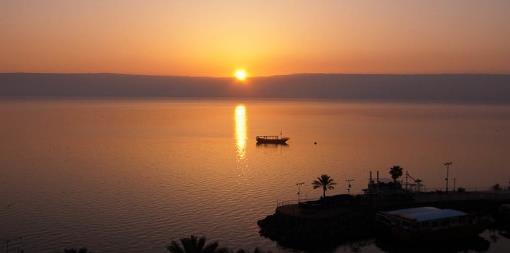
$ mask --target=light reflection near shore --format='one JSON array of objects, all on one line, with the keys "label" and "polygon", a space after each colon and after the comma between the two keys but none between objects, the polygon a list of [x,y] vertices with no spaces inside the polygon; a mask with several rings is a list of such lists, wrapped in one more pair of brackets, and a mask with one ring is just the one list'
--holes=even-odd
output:
[{"label": "light reflection near shore", "polygon": [[238,104],[235,108],[235,113],[234,117],[235,121],[235,129],[236,147],[237,155],[239,160],[243,160],[244,159],[246,155],[247,137],[247,120],[246,109],[245,105],[241,104]]}]

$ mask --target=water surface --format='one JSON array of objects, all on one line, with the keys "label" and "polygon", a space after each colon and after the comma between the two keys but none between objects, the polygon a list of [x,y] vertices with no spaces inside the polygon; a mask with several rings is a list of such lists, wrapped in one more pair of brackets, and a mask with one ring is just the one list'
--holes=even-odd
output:
[{"label": "water surface", "polygon": [[[369,170],[380,170],[381,177],[388,177],[388,167],[398,164],[423,181],[427,188],[444,188],[444,161],[453,161],[451,172],[458,186],[482,189],[498,183],[507,187],[510,177],[510,155],[510,106],[481,106],[295,101],[209,101],[187,100],[153,101],[95,101],[3,101],[0,105],[0,238],[23,236],[25,252],[50,252],[65,247],[86,246],[99,252],[165,252],[164,247],[172,240],[192,234],[204,235],[213,240],[220,240],[223,246],[251,248],[257,246],[275,251],[290,251],[259,235],[256,221],[273,212],[277,201],[296,199],[296,182],[306,182],[301,190],[303,198],[315,198],[321,194],[309,187],[313,178],[323,173],[331,175],[338,183],[337,188],[328,194],[346,193],[346,179],[354,179],[352,192],[360,192],[366,184]],[[256,146],[255,135],[277,135],[281,133],[291,137],[288,146]],[[337,252],[387,252],[371,240],[338,247]],[[504,252],[510,244],[499,232],[486,232],[482,236],[491,242],[489,252]]]}]

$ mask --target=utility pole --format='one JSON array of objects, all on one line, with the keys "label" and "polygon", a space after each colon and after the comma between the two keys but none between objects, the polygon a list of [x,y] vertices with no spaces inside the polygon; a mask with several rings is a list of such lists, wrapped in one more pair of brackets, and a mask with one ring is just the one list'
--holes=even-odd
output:
[{"label": "utility pole", "polygon": [[453,181],[453,192],[456,192],[456,179],[454,176]]},{"label": "utility pole", "polygon": [[415,180],[416,184],[416,188],[418,189],[415,189],[419,192],[421,191],[422,181],[421,179],[417,179]]},{"label": "utility pole", "polygon": [[408,188],[408,179],[409,175],[406,169],[405,176],[405,189],[407,192]]},{"label": "utility pole", "polygon": [[355,181],[353,180],[355,179],[349,179],[345,180],[347,184],[347,190],[348,194],[350,194],[351,186],[352,188],[351,182]]},{"label": "utility pole", "polygon": [[446,168],[446,172],[445,183],[445,192],[448,193],[449,179],[449,169],[452,164],[452,162],[446,162],[443,164]]},{"label": "utility pole", "polygon": [[299,182],[301,183],[296,183],[296,185],[298,189],[297,195],[298,199],[298,204],[300,204],[301,187],[303,184],[304,186],[304,182]]}]

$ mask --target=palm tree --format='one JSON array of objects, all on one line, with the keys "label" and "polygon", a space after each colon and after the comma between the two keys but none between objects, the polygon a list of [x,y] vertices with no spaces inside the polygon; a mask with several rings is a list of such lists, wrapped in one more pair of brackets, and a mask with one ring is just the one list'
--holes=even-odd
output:
[{"label": "palm tree", "polygon": [[396,165],[391,168],[390,167],[390,172],[389,172],[394,182],[395,183],[396,183],[398,178],[400,178],[403,174],[403,170],[400,166]]},{"label": "palm tree", "polygon": [[180,244],[176,241],[172,241],[171,244],[166,247],[167,250],[172,253],[227,253],[229,249],[223,248],[219,248],[218,242],[214,242],[206,244],[206,237],[201,237],[191,236],[188,238],[183,238],[179,240]]},{"label": "palm tree", "polygon": [[313,189],[322,188],[323,192],[323,198],[327,197],[326,196],[326,191],[329,190],[333,190],[336,184],[333,179],[329,176],[325,174],[322,175],[312,182]]}]

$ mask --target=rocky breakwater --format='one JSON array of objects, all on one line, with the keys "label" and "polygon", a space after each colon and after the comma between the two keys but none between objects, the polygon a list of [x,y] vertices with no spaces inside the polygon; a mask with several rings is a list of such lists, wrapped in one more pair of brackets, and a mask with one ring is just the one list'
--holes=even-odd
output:
[{"label": "rocky breakwater", "polygon": [[258,221],[261,235],[276,241],[282,246],[299,249],[309,249],[330,248],[348,240],[357,239],[373,235],[374,219],[375,212],[370,208],[363,207],[356,199],[348,195],[343,196],[339,196],[334,200],[329,199],[295,204],[285,205],[277,207],[275,213],[263,219]]}]

